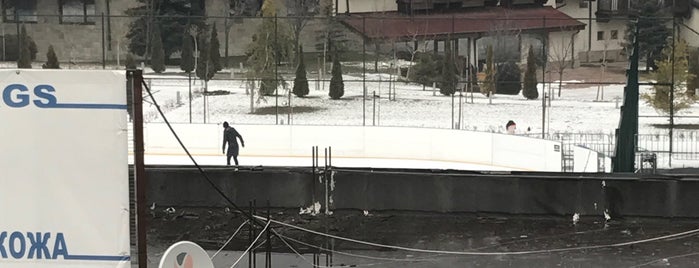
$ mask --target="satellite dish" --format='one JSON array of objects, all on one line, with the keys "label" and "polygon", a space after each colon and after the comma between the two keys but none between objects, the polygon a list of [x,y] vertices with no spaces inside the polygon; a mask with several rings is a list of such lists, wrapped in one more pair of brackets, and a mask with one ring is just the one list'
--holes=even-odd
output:
[{"label": "satellite dish", "polygon": [[213,264],[208,255],[200,246],[192,242],[186,241],[181,241],[174,244],[167,249],[161,259],[158,268],[214,268]]}]

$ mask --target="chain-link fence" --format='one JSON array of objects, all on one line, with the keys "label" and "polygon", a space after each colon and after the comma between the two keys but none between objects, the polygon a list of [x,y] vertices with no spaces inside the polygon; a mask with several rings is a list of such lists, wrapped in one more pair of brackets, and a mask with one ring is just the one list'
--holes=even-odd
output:
[{"label": "chain-link fence", "polygon": [[[209,123],[227,121],[249,124],[273,124],[397,126],[448,128],[505,133],[505,123],[513,119],[517,124],[517,134],[548,138],[581,144],[608,155],[612,155],[614,136],[610,134],[618,125],[625,82],[628,28],[634,21],[616,16],[594,21],[580,11],[548,8],[471,10],[457,13],[407,14],[392,11],[331,16],[305,16],[281,15],[262,17],[259,9],[251,14],[225,12],[230,6],[207,6],[206,14],[222,14],[218,16],[190,16],[174,14],[118,13],[101,12],[98,4],[95,12],[63,12],[57,15],[4,13],[1,31],[3,68],[15,68],[23,45],[22,28],[26,29],[34,60],[33,68],[42,68],[48,47],[52,46],[63,69],[123,69],[131,63],[145,71],[147,81],[172,122]],[[696,147],[682,129],[690,129],[699,123],[699,111],[693,103],[694,84],[687,74],[692,74],[693,46],[699,45],[699,35],[688,20],[656,17],[652,23],[667,26],[667,34],[689,42],[681,50],[669,44],[669,78],[662,79],[668,72],[656,71],[663,67],[663,51],[642,48],[642,59],[651,71],[642,75],[638,149],[673,154],[674,158],[695,159]],[[158,46],[162,48],[165,69],[155,72],[151,66]],[[190,72],[183,70],[185,51],[185,42],[191,42],[193,61]],[[294,89],[304,82],[297,75],[302,61],[309,90]],[[153,106],[146,105],[146,121],[159,121]],[[334,79],[333,72],[342,74],[342,94],[337,93]],[[650,143],[657,148],[644,143],[658,134],[673,141]],[[211,56],[211,41],[218,43],[218,56]],[[645,59],[654,54],[655,62]]]}]

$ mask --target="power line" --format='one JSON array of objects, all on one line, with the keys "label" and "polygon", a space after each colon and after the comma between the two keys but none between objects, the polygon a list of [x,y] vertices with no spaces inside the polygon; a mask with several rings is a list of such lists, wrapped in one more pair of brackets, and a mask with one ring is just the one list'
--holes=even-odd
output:
[{"label": "power line", "polygon": [[695,229],[679,233],[646,239],[619,243],[600,245],[587,246],[567,248],[562,248],[527,251],[515,251],[493,252],[458,251],[449,251],[425,249],[412,248],[375,243],[323,233],[275,220],[270,219],[260,216],[255,215],[256,218],[271,221],[277,224],[289,227],[306,232],[326,237],[354,243],[383,248],[415,252],[440,254],[457,255],[484,256],[520,255],[525,255],[547,253],[552,253],[583,250],[626,246],[652,242],[683,236],[696,235],[699,233],[699,229]]},{"label": "power line", "polygon": [[211,259],[215,258],[232,240],[242,228],[243,226],[249,222],[249,220],[245,220],[236,230],[231,236],[223,245],[220,249],[215,252],[210,258]]}]

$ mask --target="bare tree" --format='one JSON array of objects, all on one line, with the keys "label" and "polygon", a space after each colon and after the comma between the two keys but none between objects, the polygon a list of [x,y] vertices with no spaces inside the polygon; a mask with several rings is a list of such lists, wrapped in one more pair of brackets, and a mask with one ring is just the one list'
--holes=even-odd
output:
[{"label": "bare tree", "polygon": [[[609,48],[610,42],[606,39],[603,43],[603,48],[602,61],[600,66],[602,74],[601,75],[600,79],[602,79],[603,80],[606,74],[607,56],[608,46]],[[601,101],[603,101],[604,97],[604,85],[599,85],[597,91],[597,93],[596,100]]]},{"label": "bare tree", "polygon": [[[294,42],[294,50],[297,54],[299,49],[300,43],[300,36],[303,30],[306,26],[313,18],[314,15],[318,13],[318,9],[320,4],[319,0],[286,0],[287,13],[290,18],[290,25],[292,30]],[[298,60],[298,55],[294,58]]]},{"label": "bare tree", "polygon": [[407,70],[406,77],[410,77],[411,68],[414,64],[415,57],[418,52],[422,52],[424,53],[427,49],[427,47],[430,43],[428,39],[424,34],[427,30],[429,26],[429,21],[427,21],[424,26],[423,34],[421,36],[419,29],[409,30],[408,31],[410,35],[410,40],[406,41],[404,45],[411,56],[409,65]]},{"label": "bare tree", "polygon": [[548,57],[550,65],[552,71],[558,74],[559,81],[558,96],[559,98],[561,96],[561,92],[563,76],[565,70],[573,66],[572,57],[573,40],[572,36],[561,36],[560,40],[561,41],[554,45],[549,45]]},{"label": "bare tree", "polygon": [[[498,64],[510,61],[519,61],[521,58],[521,54],[519,44],[519,39],[522,32],[516,24],[517,21],[509,20],[507,14],[504,19],[494,21],[488,34],[489,39],[493,48],[496,53],[494,55],[494,62]],[[487,42],[487,39],[482,41]]]}]

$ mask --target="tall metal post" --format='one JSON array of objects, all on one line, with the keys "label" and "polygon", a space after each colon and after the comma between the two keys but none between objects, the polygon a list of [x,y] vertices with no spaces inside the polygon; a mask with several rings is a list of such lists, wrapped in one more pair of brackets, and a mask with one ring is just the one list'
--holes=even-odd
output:
[{"label": "tall metal post", "polygon": [[[276,123],[274,124],[279,124],[279,115],[278,94],[279,79],[278,72],[278,56],[275,51],[274,53],[275,57],[274,56],[275,76],[275,117]],[[278,29],[277,25],[278,23],[277,16],[275,13],[274,22],[274,46],[276,49],[277,45],[277,35]]]},{"label": "tall metal post", "polygon": [[[249,225],[248,234],[248,244],[252,245],[253,241],[254,241],[253,236],[254,238],[254,223],[250,220],[248,227]],[[253,267],[253,255],[249,251],[248,256],[248,267],[251,268]],[[253,208],[253,202],[249,200],[249,211],[250,215],[254,215]]]},{"label": "tall metal post", "polygon": [[187,72],[188,76],[188,85],[189,93],[188,91],[189,96],[189,100],[188,98],[189,104],[189,122],[191,125],[192,121],[192,93],[191,76],[191,72]]},{"label": "tall metal post", "polygon": [[147,228],[146,205],[146,189],[147,185],[145,176],[144,157],[143,126],[143,112],[142,103],[143,79],[142,70],[128,70],[127,75],[132,83],[133,109],[133,137],[134,159],[134,176],[136,183],[136,207],[137,239],[138,261],[139,268],[147,268],[147,251],[146,238]]},{"label": "tall metal post", "polygon": [[546,17],[542,18],[543,25],[542,30],[543,28],[542,41],[542,55],[543,59],[542,64],[542,97],[541,95],[542,101],[542,139],[546,139],[546,81],[545,77],[546,71],[546,67],[548,59],[546,51],[547,47],[548,37],[548,31],[546,31]]},{"label": "tall metal post", "polygon": [[271,235],[271,226],[268,225],[271,221],[271,204],[269,200],[267,200],[267,221],[268,227],[266,233],[267,238],[266,249],[266,259],[265,263],[266,263],[265,267],[268,268],[272,268],[272,256]]},{"label": "tall metal post", "polygon": [[23,44],[22,43],[23,41],[21,37],[20,39],[20,25],[19,16],[17,12],[15,11],[14,17],[15,19],[16,28],[18,44],[17,50],[18,48],[17,54],[19,60],[19,55],[23,52],[21,52]]},{"label": "tall metal post", "polygon": [[593,1],[591,0],[589,1],[588,2],[588,23],[586,28],[588,32],[588,38],[587,57],[587,61],[589,62],[590,60],[591,46],[592,32],[591,25],[593,25],[592,22],[592,5]]},{"label": "tall metal post", "polygon": [[635,154],[637,146],[638,122],[639,85],[638,78],[639,48],[639,41],[637,38],[639,32],[638,25],[636,25],[633,46],[629,59],[629,67],[626,72],[627,74],[627,84],[624,90],[624,102],[621,108],[621,114],[619,126],[615,132],[616,139],[615,150],[615,154],[612,160],[613,172],[633,172],[635,165]]},{"label": "tall metal post", "polygon": [[[225,50],[224,54],[225,56],[224,65],[225,67],[229,67],[229,42],[230,28],[228,20],[228,16],[227,14],[224,18],[225,39],[226,40],[224,46],[225,44]],[[233,70],[230,71],[233,72]]]},{"label": "tall metal post", "polygon": [[[363,124],[361,125],[365,126],[366,124],[366,99],[367,95],[366,82],[366,37],[364,37],[363,40],[363,51],[362,55],[363,61],[363,73],[362,77],[363,89],[363,98],[362,102],[363,106],[363,121],[362,119]],[[362,17],[362,33],[366,34],[366,17]]]},{"label": "tall metal post", "polygon": [[[252,267],[255,268],[257,267],[256,262],[256,247],[253,245],[249,254],[251,254],[252,258]],[[256,210],[256,199],[253,199],[252,211],[251,215],[255,215],[257,211]],[[253,238],[257,236],[256,230],[254,228],[254,224],[253,227],[252,235],[251,239],[253,239],[253,244],[255,244],[256,244]]]},{"label": "tall metal post", "polygon": [[669,138],[670,141],[669,146],[669,166],[672,167],[673,142],[674,122],[674,102],[675,80],[675,47],[676,41],[675,41],[677,37],[675,33],[676,25],[675,17],[673,15],[672,26],[672,53],[671,59],[672,63],[671,74],[670,102],[669,111],[670,109],[670,115]]},{"label": "tall metal post", "polygon": [[103,11],[101,14],[101,40],[102,60],[102,65],[103,69],[106,69],[106,60],[105,41],[105,15]]},{"label": "tall metal post", "polygon": [[[106,0],[105,3],[105,8],[107,13],[106,20],[106,29],[107,34],[106,35],[107,45],[107,49],[108,51],[112,51],[112,41],[111,32],[112,34],[111,21],[110,0]],[[117,54],[116,58],[118,59],[119,55]],[[87,8],[87,5],[85,5],[85,8]]]},{"label": "tall metal post", "polygon": [[[455,94],[452,93],[451,96],[451,129],[454,129],[455,111]],[[446,81],[445,82],[446,84]]]}]

